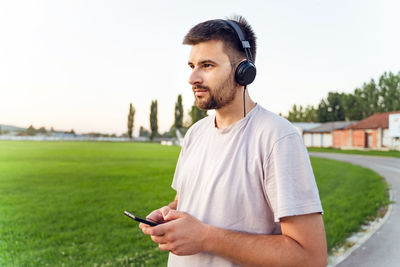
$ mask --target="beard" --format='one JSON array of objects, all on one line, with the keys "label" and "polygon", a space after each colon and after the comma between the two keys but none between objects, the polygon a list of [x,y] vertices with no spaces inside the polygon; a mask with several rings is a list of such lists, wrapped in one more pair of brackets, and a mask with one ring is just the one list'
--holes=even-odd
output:
[{"label": "beard", "polygon": [[196,85],[192,87],[193,91],[196,89],[201,89],[205,90],[209,93],[209,97],[201,97],[195,96],[195,99],[197,107],[202,110],[219,109],[226,106],[232,102],[235,98],[236,90],[236,86],[232,72],[222,83],[215,88],[211,88],[207,86],[200,85]]}]

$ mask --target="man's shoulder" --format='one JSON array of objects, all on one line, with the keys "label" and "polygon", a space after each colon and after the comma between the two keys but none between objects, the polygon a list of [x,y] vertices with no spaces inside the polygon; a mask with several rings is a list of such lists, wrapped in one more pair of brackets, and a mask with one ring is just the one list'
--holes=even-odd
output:
[{"label": "man's shoulder", "polygon": [[184,139],[187,140],[192,138],[196,138],[194,137],[193,136],[197,134],[201,134],[209,128],[210,128],[211,120],[212,120],[211,115],[208,116],[203,118],[198,121],[191,126],[190,127],[186,133]]},{"label": "man's shoulder", "polygon": [[254,121],[257,128],[265,134],[270,135],[276,136],[278,138],[288,135],[293,134],[298,132],[294,126],[286,119],[266,109],[261,106],[258,106],[258,110],[254,117]]},{"label": "man's shoulder", "polygon": [[212,116],[210,115],[203,118],[196,122],[189,128],[188,133],[204,128],[209,126],[210,122]]}]

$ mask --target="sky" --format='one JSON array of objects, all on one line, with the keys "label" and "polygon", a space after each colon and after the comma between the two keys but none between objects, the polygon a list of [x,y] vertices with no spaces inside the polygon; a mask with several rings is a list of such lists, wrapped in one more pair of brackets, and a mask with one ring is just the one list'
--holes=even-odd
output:
[{"label": "sky", "polygon": [[220,0],[187,1],[182,0],[128,1],[117,0],[109,1],[44,0],[30,1],[14,1],[0,0],[0,124],[27,127],[31,125],[59,130],[74,130],[79,133],[97,132],[122,134],[127,131],[127,118],[130,102],[135,108],[135,134],[141,125],[149,130],[149,117],[151,101],[158,100],[158,120],[160,132],[168,131],[174,120],[174,106],[178,95],[182,94],[186,120],[194,98],[188,80],[190,72],[187,62],[191,46],[182,45],[183,38],[190,28],[205,20],[243,15],[252,26],[257,36],[257,78],[248,88],[251,98],[271,112],[286,114],[293,105],[316,105],[332,91],[350,93],[372,78],[376,80],[385,72],[400,72],[400,15],[400,0],[373,0],[335,1],[309,0],[300,1],[290,0],[273,1],[269,0]]}]

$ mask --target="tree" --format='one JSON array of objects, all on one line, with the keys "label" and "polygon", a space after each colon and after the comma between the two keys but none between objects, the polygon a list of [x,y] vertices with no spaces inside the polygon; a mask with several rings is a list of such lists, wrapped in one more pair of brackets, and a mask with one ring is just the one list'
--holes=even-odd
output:
[{"label": "tree", "polygon": [[150,136],[150,132],[147,130],[142,126],[140,126],[139,132],[139,136],[144,137],[148,137]]},{"label": "tree", "polygon": [[379,96],[380,94],[379,89],[373,79],[371,79],[369,83],[364,84],[363,89],[363,90],[365,94],[365,100],[366,104],[365,106],[365,110],[367,113],[366,117],[368,117],[378,112],[380,112],[380,110],[378,106],[379,100]]},{"label": "tree", "polygon": [[36,131],[41,134],[46,134],[47,132],[44,126],[41,127]]},{"label": "tree", "polygon": [[200,110],[197,106],[195,102],[194,103],[192,106],[190,112],[189,110],[189,114],[191,118],[191,125],[192,125],[201,119],[207,116],[207,110]]},{"label": "tree", "polygon": [[327,122],[328,120],[328,107],[324,99],[323,98],[320,102],[320,104],[318,106],[317,114],[318,122]]},{"label": "tree", "polygon": [[179,94],[177,100],[177,101],[175,104],[175,118],[174,125],[175,129],[181,129],[183,126],[183,120],[184,114],[182,100],[182,96],[183,95]]},{"label": "tree", "polygon": [[176,133],[174,137],[173,133],[170,131],[165,131],[164,133],[160,134],[160,137],[165,138],[171,138],[176,137]]},{"label": "tree", "polygon": [[300,110],[298,110],[297,106],[295,103],[292,107],[292,111],[291,109],[288,114],[287,119],[292,122],[300,122],[301,120],[302,115],[300,111],[302,108],[300,105]]},{"label": "tree", "polygon": [[132,134],[134,127],[134,121],[135,109],[132,104],[133,103],[130,103],[130,107],[128,115],[128,121],[127,125],[128,129],[128,136],[131,140],[132,138]]},{"label": "tree", "polygon": [[353,120],[362,120],[376,113],[394,111],[400,110],[400,72],[396,75],[391,72],[386,72],[380,76],[378,85],[372,78],[368,83],[364,83],[361,88],[356,88],[352,94],[348,94],[335,92],[329,92],[327,98],[321,100],[317,110],[307,107],[305,111],[303,111],[301,106],[298,107],[294,105],[287,118],[291,121],[310,121],[310,116],[314,121],[314,116],[316,116],[318,122]]},{"label": "tree", "polygon": [[318,120],[318,116],[317,111],[313,106],[309,105],[304,109],[301,105],[298,108],[296,104],[294,104],[288,114],[287,119],[292,122],[317,122]]},{"label": "tree", "polygon": [[158,126],[157,111],[157,107],[158,105],[157,100],[153,100],[151,104],[150,119],[150,131],[151,129],[150,139],[153,140],[156,135],[157,137],[158,131]]},{"label": "tree", "polygon": [[318,117],[317,110],[313,107],[315,106],[308,105],[305,110],[304,112],[303,121],[306,122],[316,122],[318,121]]},{"label": "tree", "polygon": [[361,104],[357,97],[353,94],[344,94],[342,99],[343,103],[344,112],[345,116],[345,120],[349,121],[354,120],[361,120],[363,115],[362,109],[361,108]]},{"label": "tree", "polygon": [[329,92],[326,100],[322,99],[320,103],[316,112],[317,114],[317,118],[318,122],[339,121],[343,121],[345,118],[343,103],[344,95],[343,93],[331,92]]},{"label": "tree", "polygon": [[36,134],[36,130],[33,125],[31,125],[27,128],[26,133],[27,135],[32,136]]},{"label": "tree", "polygon": [[343,93],[331,92],[329,92],[328,95],[327,99],[328,113],[328,121],[344,121],[345,117],[344,115],[344,111],[342,103]]},{"label": "tree", "polygon": [[[358,115],[356,117],[360,119],[366,118],[378,112],[382,112],[382,107],[379,106],[381,95],[380,91],[373,79],[371,79],[369,83],[364,83],[361,88],[356,88],[353,94],[355,98],[353,104],[357,107],[357,111]],[[353,107],[348,106],[348,109],[354,113]],[[348,99],[351,97],[347,96],[346,98]]]},{"label": "tree", "polygon": [[381,103],[382,111],[395,111],[400,110],[400,71],[397,76],[390,72],[388,73],[385,72],[380,78],[379,81],[379,86],[381,90]]}]

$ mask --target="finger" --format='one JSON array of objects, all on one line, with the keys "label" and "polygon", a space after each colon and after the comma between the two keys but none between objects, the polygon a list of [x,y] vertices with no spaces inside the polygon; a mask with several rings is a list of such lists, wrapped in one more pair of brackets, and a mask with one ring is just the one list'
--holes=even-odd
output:
[{"label": "finger", "polygon": [[162,244],[166,244],[167,242],[165,238],[165,235],[161,236],[151,236],[151,238],[155,243]]},{"label": "finger", "polygon": [[162,221],[163,219],[163,214],[159,211],[161,210],[158,210],[154,211],[147,216],[146,215],[146,219],[148,219],[154,221]]},{"label": "finger", "polygon": [[139,223],[139,228],[142,229],[146,227],[151,227],[148,225],[143,223]]},{"label": "finger", "polygon": [[174,210],[170,210],[166,216],[164,216],[164,220],[167,221],[173,220],[183,217],[185,213],[183,212],[178,211]]},{"label": "finger", "polygon": [[171,209],[169,206],[164,206],[166,207],[161,208],[161,210],[160,210],[162,214],[163,218],[168,214]]},{"label": "finger", "polygon": [[152,233],[151,227],[147,226],[146,226],[142,228],[141,227],[142,232],[146,235],[151,235]]},{"label": "finger", "polygon": [[165,234],[166,230],[166,228],[161,226],[164,226],[162,225],[157,225],[159,226],[150,227],[146,227],[142,228],[143,233],[148,235],[161,236]]},{"label": "finger", "polygon": [[170,251],[169,244],[160,244],[158,245],[160,250],[163,251]]}]

